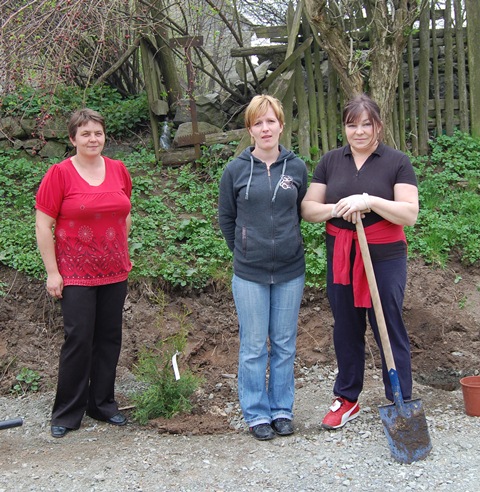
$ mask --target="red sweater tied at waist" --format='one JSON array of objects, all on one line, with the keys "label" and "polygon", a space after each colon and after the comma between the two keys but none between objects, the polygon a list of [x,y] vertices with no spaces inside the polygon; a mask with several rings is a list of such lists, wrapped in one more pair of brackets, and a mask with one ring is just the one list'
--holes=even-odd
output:
[{"label": "red sweater tied at waist", "polygon": [[[354,306],[358,307],[371,308],[372,306],[368,283],[358,242],[357,234],[354,230],[338,228],[327,221],[326,228],[326,232],[330,235],[335,236],[333,256],[333,284],[350,285],[350,255],[353,241],[355,241],[356,253],[353,269],[353,282]],[[382,220],[365,228],[367,243],[372,244],[386,244],[401,241],[406,243],[406,239],[403,226],[394,224],[386,220]]]}]

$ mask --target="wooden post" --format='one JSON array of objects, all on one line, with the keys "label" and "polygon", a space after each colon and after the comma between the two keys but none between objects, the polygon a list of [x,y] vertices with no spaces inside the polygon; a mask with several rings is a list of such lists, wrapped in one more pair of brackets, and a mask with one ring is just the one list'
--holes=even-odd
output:
[{"label": "wooden post", "polygon": [[407,44],[408,61],[409,83],[409,106],[410,126],[410,130],[412,146],[412,151],[413,155],[418,155],[418,133],[417,118],[415,86],[415,79],[413,55],[413,42],[412,35],[410,35]]},{"label": "wooden post", "polygon": [[323,75],[321,67],[321,56],[319,46],[316,42],[314,48],[315,71],[318,99],[318,120],[320,124],[321,148],[321,153],[324,154],[329,150],[328,137],[328,125],[326,108],[325,97],[325,91]]},{"label": "wooden post", "polygon": [[398,84],[398,96],[397,100],[398,106],[398,115],[399,149],[405,153],[407,148],[406,141],[406,127],[405,104],[404,81],[404,77],[403,70],[401,69],[398,76],[399,79]]},{"label": "wooden post", "polygon": [[297,60],[296,64],[294,84],[295,86],[295,98],[297,103],[298,113],[297,111],[298,125],[298,129],[297,136],[300,156],[304,158],[310,158],[310,123],[309,112],[308,97],[305,86],[303,72],[303,68],[300,60]]},{"label": "wooden post", "polygon": [[[308,106],[309,118],[310,152],[309,153],[311,159],[316,160],[318,159],[318,143],[319,139],[318,132],[318,119],[317,100],[315,82],[315,75],[314,73],[315,67],[312,54],[312,48],[306,50],[304,54],[305,62],[305,69],[307,77]],[[305,15],[303,15],[302,25],[304,34],[307,38],[311,36],[311,28]]]},{"label": "wooden post", "polygon": [[454,127],[454,84],[453,65],[454,61],[453,56],[453,43],[451,23],[452,23],[452,15],[451,0],[446,0],[445,5],[445,12],[444,23],[445,27],[444,32],[445,60],[445,106],[444,115],[446,131],[446,134],[450,136],[453,135]]},{"label": "wooden post", "polygon": [[203,136],[199,133],[198,128],[197,113],[194,92],[194,73],[190,50],[191,47],[198,47],[203,45],[203,36],[185,36],[170,39],[170,46],[173,47],[178,46],[183,47],[185,53],[188,84],[187,92],[189,97],[191,118],[192,122],[192,134],[190,143],[194,144],[196,161],[200,158],[200,145],[204,140],[204,134]]},{"label": "wooden post", "polygon": [[469,130],[469,116],[467,91],[466,70],[465,44],[461,0],[454,0],[455,25],[456,41],[457,68],[458,80],[459,113],[460,131],[467,133]]},{"label": "wooden post", "polygon": [[466,15],[468,19],[467,29],[468,53],[469,82],[470,94],[471,128],[472,137],[480,137],[480,52],[479,48],[480,44],[480,11],[478,7],[478,0],[466,0]]},{"label": "wooden post", "polygon": [[418,150],[420,155],[428,155],[428,142],[429,138],[428,131],[429,88],[430,78],[430,51],[429,47],[430,43],[430,36],[429,23],[430,17],[428,9],[424,9],[420,16],[420,53],[418,79]]},{"label": "wooden post", "polygon": [[338,147],[337,137],[339,128],[339,115],[341,111],[338,106],[338,99],[339,85],[337,76],[333,66],[329,59],[328,66],[328,87],[327,112],[328,136],[329,150],[334,149]]},{"label": "wooden post", "polygon": [[155,63],[152,55],[148,47],[146,40],[142,39],[140,43],[140,46],[142,58],[142,64],[144,73],[147,96],[149,104],[149,112],[155,156],[156,161],[158,162],[160,158],[159,133],[157,117],[152,110],[153,104],[156,99],[157,89],[156,91],[157,78],[155,72]]},{"label": "wooden post", "polygon": [[437,37],[436,22],[436,6],[433,1],[431,8],[432,29],[432,61],[434,93],[435,121],[435,125],[437,136],[442,135],[442,121],[441,106],[440,93],[439,70],[439,49]]}]

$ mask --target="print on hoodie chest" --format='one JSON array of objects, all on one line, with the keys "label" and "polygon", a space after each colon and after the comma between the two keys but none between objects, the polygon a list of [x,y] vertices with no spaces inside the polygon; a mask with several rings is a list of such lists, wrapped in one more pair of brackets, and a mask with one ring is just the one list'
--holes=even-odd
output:
[{"label": "print on hoodie chest", "polygon": [[288,175],[282,175],[280,179],[279,185],[283,190],[292,189],[293,187],[293,177],[292,177]]}]

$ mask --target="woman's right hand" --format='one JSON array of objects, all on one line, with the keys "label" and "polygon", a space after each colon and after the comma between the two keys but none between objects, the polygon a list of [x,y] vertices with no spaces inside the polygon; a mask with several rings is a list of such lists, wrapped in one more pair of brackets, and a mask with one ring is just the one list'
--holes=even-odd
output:
[{"label": "woman's right hand", "polygon": [[48,274],[46,286],[47,291],[52,297],[57,299],[61,299],[64,285],[63,284],[63,279],[59,272],[52,274]]},{"label": "woman's right hand", "polygon": [[350,222],[353,224],[355,224],[359,221],[365,218],[365,213],[364,213],[360,211],[354,211],[354,212],[347,214],[343,215],[342,217],[345,221]]}]

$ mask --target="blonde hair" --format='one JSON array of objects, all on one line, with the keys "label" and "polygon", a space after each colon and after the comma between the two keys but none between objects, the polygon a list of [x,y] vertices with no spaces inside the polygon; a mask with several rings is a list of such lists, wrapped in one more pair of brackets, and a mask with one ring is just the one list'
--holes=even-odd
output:
[{"label": "blonde hair", "polygon": [[278,120],[283,127],[285,119],[282,103],[274,97],[269,95],[257,95],[253,97],[246,110],[244,119],[246,128],[252,127],[256,119],[266,113],[271,106]]}]

